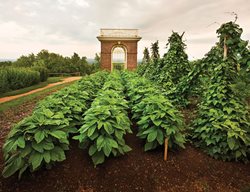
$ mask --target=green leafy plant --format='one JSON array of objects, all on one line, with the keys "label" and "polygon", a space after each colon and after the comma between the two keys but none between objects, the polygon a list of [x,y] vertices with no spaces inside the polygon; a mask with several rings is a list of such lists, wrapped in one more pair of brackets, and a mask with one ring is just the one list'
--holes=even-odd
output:
[{"label": "green leafy plant", "polygon": [[[171,82],[175,84],[179,83],[183,77],[187,75],[190,70],[189,62],[188,61],[188,57],[185,51],[186,46],[182,39],[184,34],[180,35],[176,32],[173,32],[171,36],[170,36],[168,40],[167,47],[169,46],[169,48],[168,52],[164,55],[162,65],[159,66],[158,72],[160,79],[164,82],[166,78],[170,78]],[[165,75],[168,73],[170,75]]]},{"label": "green leafy plant", "polygon": [[124,74],[125,80],[126,78],[127,86],[126,85],[131,104],[133,117],[136,121],[139,128],[137,136],[143,139],[146,139],[146,143],[144,147],[145,151],[153,149],[160,145],[164,143],[165,138],[170,139],[168,144],[170,148],[177,146],[184,148],[185,138],[183,131],[184,127],[181,114],[178,111],[171,103],[161,92],[161,91],[148,80],[144,78],[140,78],[133,73]]},{"label": "green leafy plant", "polygon": [[243,99],[243,100],[250,101],[250,91],[249,87],[250,83],[250,72],[245,70],[241,70],[239,73],[239,75],[235,77],[233,84],[231,84],[231,87],[234,92],[236,95],[237,96]]},{"label": "green leafy plant", "polygon": [[215,68],[208,70],[211,79],[203,97],[202,102],[199,108],[199,112],[198,117],[194,123],[192,128],[193,132],[193,139],[195,139],[195,144],[200,147],[210,155],[216,158],[224,160],[248,161],[248,158],[250,146],[250,132],[249,113],[242,95],[236,87],[240,84],[241,79],[240,74],[245,74],[247,71],[247,60],[249,52],[247,45],[248,42],[241,39],[242,29],[234,22],[229,22],[224,24],[217,30],[219,41],[214,49],[214,52],[210,51],[210,55],[206,59],[208,62],[202,66],[209,66],[209,61],[212,61]]},{"label": "green leafy plant", "polygon": [[55,113],[48,109],[41,109],[35,111],[32,116],[26,118],[22,121],[15,125],[9,134],[8,138],[3,147],[4,156],[5,162],[5,167],[3,171],[3,177],[9,177],[19,170],[19,178],[21,178],[22,173],[28,168],[32,171],[36,170],[44,164],[51,165],[55,162],[65,160],[65,155],[64,150],[68,150],[69,143],[68,138],[69,133],[77,131],[75,129],[69,126],[69,122],[61,112]]},{"label": "green leafy plant", "polygon": [[205,151],[210,155],[217,159],[230,160],[238,160],[247,161],[248,159],[247,155],[250,154],[250,131],[249,114],[245,106],[240,98],[235,96],[230,86],[229,82],[232,81],[232,77],[236,74],[231,65],[230,62],[223,62],[215,68],[215,74],[212,78],[207,91],[205,92],[203,100],[199,107],[199,114],[192,127],[193,133],[193,138],[197,146],[201,147]]},{"label": "green leafy plant", "polygon": [[195,92],[200,96],[206,90],[208,85],[210,81],[210,77],[214,75],[214,70],[218,65],[218,64],[223,62],[224,44],[227,48],[226,55],[227,59],[231,61],[231,63],[234,67],[239,73],[239,77],[235,78],[234,82],[231,82],[235,91],[239,95],[244,97],[248,94],[247,89],[243,90],[239,87],[243,87],[247,84],[247,79],[244,79],[244,74],[246,77],[249,72],[250,56],[250,52],[248,46],[248,41],[243,40],[241,37],[243,30],[239,25],[234,22],[228,22],[221,25],[217,32],[219,38],[219,42],[217,42],[205,56],[204,58],[197,62],[197,63],[192,69],[187,76],[185,76],[181,82],[177,84],[176,91],[172,94],[171,98],[175,99],[177,95],[182,95],[182,104],[185,100],[187,101],[189,96],[193,96],[191,95]]},{"label": "green leafy plant", "polygon": [[177,146],[184,148],[185,138],[183,131],[184,127],[181,115],[174,107],[164,96],[160,95],[147,95],[141,102],[134,106],[133,111],[133,118],[137,119],[137,123],[139,127],[139,131],[136,135],[143,139],[146,139],[146,143],[144,147],[145,151],[150,150],[155,148],[159,145],[163,145],[165,138],[168,138],[169,143],[168,144],[170,148]]},{"label": "green leafy plant", "polygon": [[[171,36],[170,36],[168,40],[167,47],[169,46],[169,50],[164,56],[161,60],[158,54],[156,59],[152,59],[151,62],[146,63],[141,65],[137,71],[139,75],[143,76],[151,80],[157,82],[161,86],[166,97],[168,97],[174,103],[185,107],[188,103],[187,99],[184,97],[185,95],[181,93],[182,89],[179,90],[178,87],[179,85],[187,75],[190,70],[190,68],[187,53],[186,55],[185,50],[186,46],[182,39],[184,34],[180,35],[176,32],[173,32]],[[154,49],[158,50],[158,42],[152,44],[152,49],[154,44]]]},{"label": "green leafy plant", "polygon": [[112,73],[109,78],[109,79],[104,85],[103,89],[101,90],[89,109],[84,113],[84,124],[79,130],[79,134],[73,138],[79,140],[80,146],[85,147],[89,147],[89,153],[95,166],[104,162],[105,161],[105,157],[109,157],[111,154],[115,156],[126,153],[132,149],[129,146],[125,144],[124,135],[127,133],[131,133],[130,126],[130,121],[128,117],[127,111],[128,107],[127,102],[124,98],[122,93],[123,89],[123,85],[121,83],[121,78],[119,81],[119,75],[116,73]]},{"label": "green leafy plant", "polygon": [[[49,167],[56,162],[65,160],[65,155],[64,151],[69,149],[69,134],[77,132],[77,128],[82,124],[82,115],[89,107],[96,90],[104,84],[107,72],[100,72],[90,76],[48,97],[39,103],[33,112],[31,116],[26,118],[14,126],[11,131],[3,147],[5,163],[5,167],[3,171],[3,176],[8,177],[12,175],[16,172],[19,172],[19,179],[26,169],[30,169],[30,171],[34,171],[45,165]],[[96,82],[92,79],[98,79],[103,80],[100,82]],[[86,93],[84,88],[89,87]]]},{"label": "green leafy plant", "polygon": [[[150,60],[148,60],[146,65],[142,65],[141,68],[143,72],[143,76],[148,78],[151,79],[153,78],[155,73],[156,73],[157,65],[158,67],[158,62],[160,61],[159,46],[159,42],[157,39],[157,41],[151,44],[151,56]],[[142,69],[143,68],[145,69]]]},{"label": "green leafy plant", "polygon": [[40,74],[40,81],[43,82],[47,80],[48,78],[48,69],[46,67],[42,66],[35,66],[30,68],[33,69],[31,70],[38,71]]}]

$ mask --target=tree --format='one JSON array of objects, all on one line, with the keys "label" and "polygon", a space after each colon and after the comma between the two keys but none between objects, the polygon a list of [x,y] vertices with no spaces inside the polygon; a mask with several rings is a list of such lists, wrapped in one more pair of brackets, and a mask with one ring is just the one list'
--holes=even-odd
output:
[{"label": "tree", "polygon": [[158,60],[160,58],[159,49],[159,41],[157,40],[156,42],[151,44],[151,58],[154,62]]},{"label": "tree", "polygon": [[158,39],[156,42],[151,44],[151,55],[150,62],[146,65],[145,69],[146,68],[144,73],[143,76],[148,78],[149,79],[154,80],[154,75],[156,74],[156,70],[157,66],[160,61],[159,47],[158,42],[159,44]]},{"label": "tree", "polygon": [[88,63],[87,61],[87,57],[82,57],[80,62],[81,66],[80,64],[80,69],[81,75],[90,74],[92,73],[94,69],[94,65]]},{"label": "tree", "polygon": [[12,66],[13,62],[9,61],[1,61],[0,63],[0,67],[8,67]]},{"label": "tree", "polygon": [[42,79],[46,80],[47,73],[74,73],[79,72],[83,75],[85,74],[89,74],[93,72],[94,67],[93,65],[89,65],[86,57],[81,57],[76,53],[72,53],[74,54],[70,57],[64,57],[60,54],[52,53],[47,50],[41,50],[37,55],[31,54],[27,56],[21,56],[13,65],[17,67],[30,67],[44,74]]},{"label": "tree", "polygon": [[33,63],[32,65],[35,67],[45,67],[46,69],[45,61],[42,59],[36,59]]},{"label": "tree", "polygon": [[94,63],[94,67],[95,69],[99,69],[100,67],[101,60],[100,55],[101,54],[95,53]]},{"label": "tree", "polygon": [[42,50],[36,55],[36,59],[39,60],[43,60],[46,66],[47,65],[48,65],[50,58],[50,53],[48,52],[49,51],[44,49]]},{"label": "tree", "polygon": [[149,51],[147,47],[145,47],[143,52],[143,56],[142,63],[145,64],[150,62],[150,58]]},{"label": "tree", "polygon": [[150,56],[149,51],[147,47],[145,47],[143,52],[143,56],[142,63],[139,64],[137,68],[137,73],[142,76],[146,71],[148,67],[150,64]]},{"label": "tree", "polygon": [[14,62],[14,66],[19,67],[32,67],[33,65],[34,60],[35,62],[35,55],[32,53],[27,56],[21,56],[21,57],[17,59],[18,60]]},{"label": "tree", "polygon": [[71,63],[70,67],[71,67],[70,71],[73,72],[80,72],[81,60],[81,59],[78,54],[74,52],[71,58],[70,59]]}]

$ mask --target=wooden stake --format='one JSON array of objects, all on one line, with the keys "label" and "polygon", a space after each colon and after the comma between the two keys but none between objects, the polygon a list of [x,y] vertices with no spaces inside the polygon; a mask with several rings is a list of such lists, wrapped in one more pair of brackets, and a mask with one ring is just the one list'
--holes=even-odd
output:
[{"label": "wooden stake", "polygon": [[228,49],[226,45],[226,37],[224,37],[224,51],[223,60],[226,60],[227,56]]},{"label": "wooden stake", "polygon": [[164,161],[168,160],[167,159],[168,147],[168,138],[165,138],[165,142],[164,155]]}]

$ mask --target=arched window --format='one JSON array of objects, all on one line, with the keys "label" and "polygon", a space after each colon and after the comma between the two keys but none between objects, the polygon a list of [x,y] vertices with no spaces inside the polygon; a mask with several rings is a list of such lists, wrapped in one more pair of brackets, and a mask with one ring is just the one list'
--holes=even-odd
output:
[{"label": "arched window", "polygon": [[112,71],[113,69],[122,70],[127,68],[127,62],[126,64],[127,56],[126,49],[124,47],[120,46],[117,46],[113,48],[112,53]]}]

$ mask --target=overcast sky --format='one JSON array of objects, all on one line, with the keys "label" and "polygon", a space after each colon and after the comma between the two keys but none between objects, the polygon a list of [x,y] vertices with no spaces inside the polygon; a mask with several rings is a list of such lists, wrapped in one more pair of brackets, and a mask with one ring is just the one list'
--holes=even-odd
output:
[{"label": "overcast sky", "polygon": [[82,56],[93,58],[96,52],[100,52],[100,44],[96,37],[99,33],[99,28],[137,28],[142,39],[139,43],[138,52],[138,57],[141,59],[144,46],[150,47],[150,44],[156,40],[160,40],[160,49],[161,55],[166,52],[165,45],[172,30],[181,33],[185,30],[185,39],[187,46],[187,52],[190,59],[201,58],[214,44],[217,40],[216,29],[223,23],[234,19],[234,17],[227,12],[236,12],[239,18],[237,22],[244,29],[243,38],[250,41],[250,0],[144,0],[129,0],[125,1],[121,0],[0,0],[0,59],[15,59],[22,55],[28,54],[32,52],[36,54],[42,49],[46,49],[52,52],[60,53],[65,56],[69,56],[76,52]]}]

